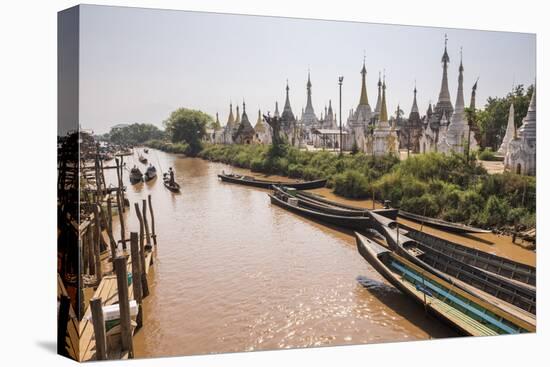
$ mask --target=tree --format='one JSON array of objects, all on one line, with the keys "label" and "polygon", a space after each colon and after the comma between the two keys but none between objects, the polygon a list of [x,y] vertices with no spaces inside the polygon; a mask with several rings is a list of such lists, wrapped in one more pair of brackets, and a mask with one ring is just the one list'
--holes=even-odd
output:
[{"label": "tree", "polygon": [[483,111],[476,112],[476,118],[482,137],[482,147],[489,147],[494,150],[498,149],[504,137],[506,130],[510,105],[512,102],[514,105],[515,113],[514,120],[517,127],[519,127],[527,112],[531,96],[534,88],[533,85],[529,86],[526,91],[523,85],[519,85],[505,97],[500,98],[494,97],[489,97]]},{"label": "tree", "polygon": [[148,124],[135,123],[130,125],[112,128],[106,137],[112,143],[120,145],[133,145],[142,144],[149,140],[158,139],[162,139],[164,136],[164,132],[154,125]]},{"label": "tree", "polygon": [[206,133],[206,126],[210,125],[213,121],[212,117],[209,115],[200,111],[183,108],[179,108],[171,113],[168,119],[163,122],[169,139],[174,143],[185,143],[189,145],[189,148],[186,154],[193,156],[200,152],[202,148],[202,144],[201,140]]}]

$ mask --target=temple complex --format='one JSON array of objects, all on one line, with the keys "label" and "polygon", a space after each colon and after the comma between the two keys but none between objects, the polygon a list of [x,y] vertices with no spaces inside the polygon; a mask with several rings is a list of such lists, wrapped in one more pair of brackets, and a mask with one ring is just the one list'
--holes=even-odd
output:
[{"label": "temple complex", "polygon": [[514,134],[516,133],[516,129],[515,125],[514,116],[515,114],[513,101],[510,105],[507,125],[506,132],[501,145],[498,150],[498,154],[503,156],[507,156],[506,155],[510,141],[514,138]]},{"label": "temple complex", "polygon": [[[373,116],[372,110],[369,104],[366,87],[366,75],[367,73],[364,59],[362,70],[361,68],[362,82],[359,103],[355,111],[351,111],[347,123],[347,128],[350,133],[349,137],[346,141],[346,149],[350,149],[355,144],[360,151],[366,151],[368,130],[369,125]],[[386,113],[386,123],[387,121],[387,111]]]},{"label": "temple complex", "polygon": [[223,144],[232,144],[233,142],[233,134],[235,126],[235,119],[233,113],[232,103],[230,103],[230,111],[227,122],[223,130],[222,137]]},{"label": "temple complex", "polygon": [[384,80],[382,87],[382,97],[380,115],[373,132],[373,147],[372,151],[375,156],[380,156],[388,154],[397,155],[399,151],[399,143],[394,124],[390,125],[388,121],[388,116],[386,104],[386,85]]},{"label": "temple complex", "polygon": [[[242,118],[238,119],[240,120],[238,125],[236,131],[233,136],[233,140],[238,144],[251,144],[255,136],[255,131],[248,119],[245,108],[245,104],[243,101],[243,109]],[[238,105],[237,110],[238,112]]]},{"label": "temple complex", "polygon": [[259,144],[271,144],[272,140],[271,127],[264,121],[260,110],[258,110],[258,118],[254,128],[255,133],[255,137],[254,141]]},{"label": "temple complex", "polygon": [[514,128],[514,135],[508,144],[504,161],[505,169],[518,174],[531,175],[536,175],[536,92],[533,90],[528,111],[523,120],[522,125],[518,131]]}]

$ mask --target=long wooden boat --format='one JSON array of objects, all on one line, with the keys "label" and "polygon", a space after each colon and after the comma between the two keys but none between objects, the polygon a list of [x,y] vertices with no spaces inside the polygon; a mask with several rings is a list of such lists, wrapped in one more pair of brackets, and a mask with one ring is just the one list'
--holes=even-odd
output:
[{"label": "long wooden boat", "polygon": [[[439,251],[452,258],[462,263],[510,280],[517,283],[522,283],[525,287],[533,289],[536,285],[536,268],[526,264],[521,263],[476,249],[443,239],[411,228],[405,225],[399,225],[404,235],[422,244],[425,249],[429,248]],[[398,223],[382,216],[378,216],[374,215],[375,229],[384,235],[384,227],[395,228]],[[385,236],[387,241],[392,246],[396,246],[391,237]]]},{"label": "long wooden boat", "polygon": [[173,192],[180,192],[180,185],[176,182],[170,183],[170,176],[168,173],[164,173],[163,178],[163,182],[165,187],[169,190]]},{"label": "long wooden boat", "polygon": [[[455,284],[464,290],[472,294],[483,296],[478,289],[489,295],[524,310],[533,315],[536,313],[536,292],[535,288],[483,270],[460,261],[439,250],[424,245],[423,243],[410,238],[397,226],[392,228],[383,224],[382,231],[387,243],[396,252],[410,261],[434,274],[440,278]],[[373,219],[381,222],[385,220],[375,213],[372,213]],[[493,303],[499,307],[503,302],[497,301]]]},{"label": "long wooden boat", "polygon": [[[368,211],[368,209],[349,205],[329,200],[319,195],[312,193],[299,191],[295,194],[300,198],[307,199],[320,203],[343,209],[350,211],[357,212],[363,212]],[[393,209],[396,210],[398,209]]]},{"label": "long wooden boat", "polygon": [[[294,189],[283,186],[274,185],[272,189],[282,195],[288,195],[296,198],[303,207],[328,214],[350,217],[370,217],[370,210],[365,209],[357,210],[351,210],[331,205],[311,199],[308,196],[300,195],[301,192]],[[374,211],[381,216],[395,220],[397,217],[398,210],[394,209],[378,209]]]},{"label": "long wooden boat", "polygon": [[494,274],[536,287],[536,268],[532,266],[518,262],[492,254],[488,253],[453,242],[422,232],[413,229],[407,228],[406,235],[411,238],[421,243],[426,247],[438,250],[464,263]]},{"label": "long wooden boat", "polygon": [[327,181],[326,179],[304,182],[287,182],[271,181],[258,179],[254,177],[248,176],[221,173],[217,175],[222,181],[227,182],[250,186],[256,187],[260,188],[271,189],[273,185],[282,185],[302,190],[321,188],[325,186]]},{"label": "long wooden boat", "polygon": [[423,269],[410,261],[379,245],[360,234],[355,232],[358,251],[366,260],[371,265],[395,287],[424,307],[429,312],[466,335],[481,336],[535,332],[535,326],[495,306],[480,298],[470,294]]},{"label": "long wooden boat", "polygon": [[400,209],[398,215],[403,218],[407,219],[430,226],[436,228],[455,233],[490,233],[490,230],[483,229],[459,223],[454,223],[439,219],[424,216],[408,212]]},{"label": "long wooden boat", "polygon": [[[412,213],[399,209],[398,216],[444,230],[455,233],[490,233],[491,231],[462,224],[449,222],[440,219],[432,218]],[[301,192],[297,194],[300,197],[305,197],[320,202],[352,211],[364,211],[365,209],[332,201],[314,194],[305,192]]]},{"label": "long wooden boat", "polygon": [[282,195],[275,194],[268,194],[271,200],[271,203],[297,214],[314,220],[339,227],[362,231],[369,227],[371,224],[371,217],[351,217],[329,214],[308,208],[301,204],[297,199]]}]

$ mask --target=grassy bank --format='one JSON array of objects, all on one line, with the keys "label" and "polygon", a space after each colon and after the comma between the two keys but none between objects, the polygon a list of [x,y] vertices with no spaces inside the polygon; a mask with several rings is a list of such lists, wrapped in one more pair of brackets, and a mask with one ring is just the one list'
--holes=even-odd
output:
[{"label": "grassy bank", "polygon": [[[364,199],[375,196],[377,200],[390,200],[392,205],[414,213],[485,227],[498,228],[510,228],[517,224],[521,229],[535,226],[535,178],[508,173],[489,175],[483,167],[474,163],[466,164],[462,156],[457,155],[447,156],[435,153],[414,156],[404,161],[389,156],[374,158],[361,153],[341,156],[328,152],[308,152],[289,147],[285,147],[275,154],[270,146],[258,145],[206,145],[198,156],[204,159],[225,163],[263,173],[280,175],[307,180],[327,178],[329,187],[337,194],[347,198]],[[185,154],[185,145],[157,142],[148,145],[165,151]]]}]

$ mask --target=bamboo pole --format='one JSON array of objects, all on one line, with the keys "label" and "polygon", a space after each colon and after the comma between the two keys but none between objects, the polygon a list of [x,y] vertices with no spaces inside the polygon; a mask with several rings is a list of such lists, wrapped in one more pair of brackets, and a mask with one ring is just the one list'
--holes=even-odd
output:
[{"label": "bamboo pole", "polygon": [[118,298],[119,302],[120,318],[121,342],[123,352],[128,352],[129,358],[133,358],[133,344],[131,328],[130,312],[129,305],[128,286],[127,263],[126,256],[117,256],[114,261],[117,283]]},{"label": "bamboo pole", "polygon": [[110,196],[107,201],[107,205],[106,226],[108,235],[110,240],[112,261],[113,259],[113,262],[116,257],[117,251],[117,245],[112,232],[112,214],[111,201]]},{"label": "bamboo pole", "polygon": [[140,254],[140,263],[142,270],[142,293],[143,299],[149,295],[148,282],[146,275],[145,264],[145,259],[144,236],[144,228],[143,219],[141,215],[140,208],[138,203],[134,203],[136,214],[138,218],[140,225],[139,242]]},{"label": "bamboo pole", "polygon": [[155,224],[154,213],[152,205],[152,199],[150,193],[148,196],[148,200],[149,208],[151,219],[151,237],[153,238],[153,242],[156,248],[157,245],[157,241],[156,237]]},{"label": "bamboo pole", "polygon": [[123,249],[126,250],[125,224],[123,208],[124,204],[121,199],[121,195],[122,197],[120,186],[116,193],[117,204],[118,208],[118,214],[120,222],[120,233],[122,245]]},{"label": "bamboo pole", "polygon": [[105,326],[104,317],[101,298],[94,297],[90,301],[90,305],[92,317],[92,322],[94,331],[96,350],[96,360],[107,360],[107,352],[106,333]]},{"label": "bamboo pole", "polygon": [[139,253],[138,233],[132,231],[130,234],[131,260],[132,258],[132,276],[133,282],[134,298],[138,305],[138,313],[136,319],[138,329],[142,327],[142,276],[141,257]]},{"label": "bamboo pole", "polygon": [[94,255],[96,267],[96,277],[98,285],[101,281],[103,276],[101,265],[101,257],[100,259],[101,247],[100,243],[101,241],[101,229],[99,215],[98,205],[94,203],[93,208],[93,212],[95,225],[94,230],[95,228],[94,235],[95,233],[94,240]]},{"label": "bamboo pole", "polygon": [[96,275],[96,262],[94,250],[94,246],[92,226],[91,221],[90,224],[87,229],[86,234],[87,243],[88,255],[88,274],[91,275]]},{"label": "bamboo pole", "polygon": [[150,250],[152,247],[151,243],[151,239],[149,229],[147,218],[147,201],[143,198],[142,205],[142,212],[144,227],[146,239],[146,243],[145,248],[146,250]]},{"label": "bamboo pole", "polygon": [[120,158],[120,170],[119,183],[118,185],[121,191],[122,213],[123,212],[124,214],[125,210],[125,202],[123,186],[123,169],[124,163],[123,165],[124,159],[122,155]]}]

